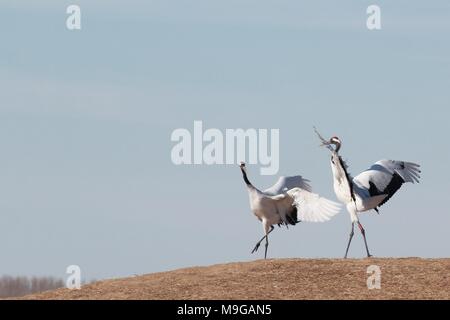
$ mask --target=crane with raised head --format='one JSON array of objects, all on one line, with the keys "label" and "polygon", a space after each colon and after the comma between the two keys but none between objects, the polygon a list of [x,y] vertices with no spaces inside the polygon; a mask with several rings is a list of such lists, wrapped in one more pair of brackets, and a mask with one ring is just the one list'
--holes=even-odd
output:
[{"label": "crane with raised head", "polygon": [[334,190],[337,197],[346,207],[350,215],[352,225],[350,235],[345,254],[345,258],[347,258],[351,242],[354,235],[354,227],[356,223],[363,235],[367,256],[371,257],[367,242],[365,229],[360,222],[358,215],[363,212],[374,210],[379,214],[379,208],[389,201],[400,188],[406,183],[419,183],[420,175],[420,165],[411,162],[390,160],[381,160],[377,162],[368,169],[353,178],[349,173],[347,164],[342,158],[339,153],[342,146],[342,142],[338,137],[334,136],[328,140],[324,139],[317,130],[314,128],[317,135],[322,142],[322,146],[327,147],[331,153],[331,165],[333,176],[334,186]]},{"label": "crane with raised head", "polygon": [[269,244],[268,238],[270,233],[274,230],[274,225],[283,226],[295,225],[300,222],[324,222],[330,219],[340,211],[340,204],[326,199],[316,194],[311,192],[311,187],[308,181],[300,176],[280,177],[276,184],[267,190],[261,191],[258,189],[249,181],[245,164],[242,162],[240,166],[245,184],[246,184],[249,196],[251,209],[253,213],[263,225],[264,233],[264,237],[257,243],[252,252],[253,253],[257,252],[262,242],[266,239],[265,246],[265,259],[267,259],[267,251]]}]

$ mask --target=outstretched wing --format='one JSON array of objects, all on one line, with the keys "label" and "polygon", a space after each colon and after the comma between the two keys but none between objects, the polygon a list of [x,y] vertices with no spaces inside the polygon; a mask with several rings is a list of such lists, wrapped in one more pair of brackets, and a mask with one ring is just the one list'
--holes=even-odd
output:
[{"label": "outstretched wing", "polygon": [[283,177],[280,177],[276,184],[271,187],[263,192],[264,194],[273,196],[285,193],[289,190],[295,188],[299,188],[311,191],[311,187],[309,183],[310,181],[306,179],[305,179],[301,176],[293,176],[287,177],[281,176]]},{"label": "outstretched wing", "polygon": [[366,190],[371,197],[384,194],[388,196],[377,206],[381,206],[387,202],[401,187],[405,183],[419,183],[420,175],[420,165],[413,163],[401,161],[387,160],[382,160],[377,162],[371,167],[354,178],[353,181],[357,186]]},{"label": "outstretched wing", "polygon": [[287,194],[294,199],[293,206],[297,207],[297,213],[299,221],[312,222],[324,222],[329,220],[339,212],[341,208],[340,204],[319,196],[319,195],[303,189],[295,188],[288,191]]}]

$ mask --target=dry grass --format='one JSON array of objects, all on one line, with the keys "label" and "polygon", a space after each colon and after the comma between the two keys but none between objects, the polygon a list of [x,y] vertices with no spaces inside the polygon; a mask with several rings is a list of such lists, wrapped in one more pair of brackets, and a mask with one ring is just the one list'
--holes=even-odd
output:
[{"label": "dry grass", "polygon": [[[27,297],[27,299],[165,299],[173,300],[208,299],[267,299],[271,300],[282,299],[432,299],[450,299],[450,259],[430,259],[406,258],[404,259],[324,260],[291,259],[258,261],[243,263],[234,263],[204,267],[197,267],[122,279],[104,281],[84,286],[81,290],[70,291],[66,289],[61,289]],[[382,271],[382,290],[368,290],[366,283],[368,275],[366,272],[369,265],[379,265]]]}]

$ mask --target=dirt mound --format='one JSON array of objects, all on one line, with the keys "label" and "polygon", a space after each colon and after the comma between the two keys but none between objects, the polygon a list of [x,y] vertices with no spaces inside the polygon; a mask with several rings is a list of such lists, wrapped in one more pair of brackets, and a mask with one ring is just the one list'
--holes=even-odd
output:
[{"label": "dirt mound", "polygon": [[[121,279],[103,281],[84,286],[81,290],[61,289],[27,297],[26,299],[172,299],[178,300],[201,299],[289,299],[446,299],[450,299],[450,259],[430,259],[406,258],[404,259],[369,259],[359,260],[321,259],[317,260],[303,259],[286,259],[224,264],[205,267],[197,267]],[[369,290],[367,286],[368,273],[367,268],[372,265],[381,267],[381,289]]]}]

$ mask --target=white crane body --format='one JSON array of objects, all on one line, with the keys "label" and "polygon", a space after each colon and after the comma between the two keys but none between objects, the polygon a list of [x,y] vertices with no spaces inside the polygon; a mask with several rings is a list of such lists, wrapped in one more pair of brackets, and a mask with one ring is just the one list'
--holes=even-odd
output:
[{"label": "white crane body", "polygon": [[379,212],[379,208],[392,198],[395,193],[399,190],[404,183],[418,183],[420,178],[420,165],[410,162],[390,160],[381,160],[377,162],[368,169],[353,178],[348,172],[348,166],[339,154],[342,144],[338,137],[332,137],[328,142],[315,130],[322,142],[322,146],[326,146],[331,152],[331,165],[333,176],[333,183],[335,194],[339,201],[346,205],[347,211],[349,212],[352,223],[352,227],[345,257],[347,257],[348,252],[353,235],[354,224],[357,223],[364,237],[368,257],[371,256],[368,248],[364,229],[359,220],[358,214],[371,210]]},{"label": "white crane body", "polygon": [[311,192],[311,187],[308,180],[304,179],[300,176],[285,177],[281,177],[274,186],[264,191],[261,191],[253,186],[248,179],[245,164],[242,162],[240,167],[247,187],[251,211],[258,219],[262,223],[265,235],[256,245],[252,252],[253,253],[257,251],[262,241],[266,238],[266,248],[265,257],[267,257],[268,235],[274,230],[274,225],[283,226],[295,225],[301,221],[310,222],[324,222],[329,220],[340,211],[340,204],[326,199],[318,195]]}]

